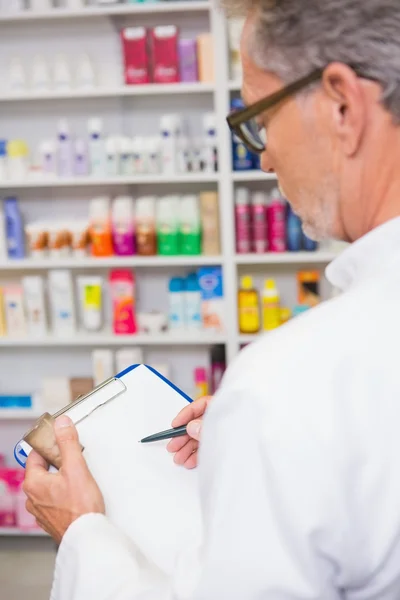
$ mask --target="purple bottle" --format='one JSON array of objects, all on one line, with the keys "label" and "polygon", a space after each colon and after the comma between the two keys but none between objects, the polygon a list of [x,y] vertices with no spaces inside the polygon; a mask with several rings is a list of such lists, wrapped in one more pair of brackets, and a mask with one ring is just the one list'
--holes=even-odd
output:
[{"label": "purple bottle", "polygon": [[77,176],[89,176],[88,150],[87,145],[85,141],[81,139],[76,139],[74,146],[74,174]]},{"label": "purple bottle", "polygon": [[188,39],[182,39],[178,41],[179,67],[180,82],[198,82],[197,54],[197,47],[196,40]]}]

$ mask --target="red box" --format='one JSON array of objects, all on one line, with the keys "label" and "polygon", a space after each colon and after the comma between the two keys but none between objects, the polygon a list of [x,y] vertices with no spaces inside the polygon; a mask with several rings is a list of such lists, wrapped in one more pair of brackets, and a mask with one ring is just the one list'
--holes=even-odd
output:
[{"label": "red box", "polygon": [[124,59],[124,65],[125,83],[129,85],[134,84],[144,84],[150,82],[150,72],[148,50],[148,38],[146,29],[143,27],[128,27],[121,30],[121,38],[123,47]]},{"label": "red box", "polygon": [[178,28],[173,25],[168,26],[159,26],[152,29],[151,34],[151,46],[153,81],[156,83],[171,83],[180,81],[179,73],[178,54]]}]

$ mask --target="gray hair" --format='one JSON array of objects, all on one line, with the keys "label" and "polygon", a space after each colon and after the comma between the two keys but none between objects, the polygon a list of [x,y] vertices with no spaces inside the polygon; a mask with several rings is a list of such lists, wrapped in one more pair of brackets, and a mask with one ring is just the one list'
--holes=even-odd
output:
[{"label": "gray hair", "polygon": [[393,115],[396,121],[400,123],[400,0],[222,0],[227,13],[234,16],[247,16],[250,12],[255,11],[255,29],[250,41],[249,52],[258,66],[276,74],[286,83],[309,73],[315,68],[322,68],[332,62],[336,61],[355,66],[366,76],[378,81],[383,88],[382,103]]}]

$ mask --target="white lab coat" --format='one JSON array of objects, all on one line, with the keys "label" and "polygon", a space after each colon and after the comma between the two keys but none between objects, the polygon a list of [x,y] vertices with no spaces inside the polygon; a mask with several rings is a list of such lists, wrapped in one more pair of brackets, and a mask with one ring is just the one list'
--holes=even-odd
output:
[{"label": "white lab coat", "polygon": [[205,423],[199,469],[206,537],[197,563],[182,547],[182,560],[173,579],[155,581],[146,573],[146,566],[130,541],[101,515],[84,515],[67,531],[58,553],[52,598],[56,600],[336,600],[400,600],[400,217],[379,227],[346,250],[326,271],[331,282],[345,293],[265,336],[242,352],[227,373],[221,390],[210,408]]}]

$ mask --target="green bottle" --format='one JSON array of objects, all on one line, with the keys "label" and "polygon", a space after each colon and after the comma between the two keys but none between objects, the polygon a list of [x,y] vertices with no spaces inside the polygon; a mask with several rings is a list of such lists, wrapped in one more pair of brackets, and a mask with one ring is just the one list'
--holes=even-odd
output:
[{"label": "green bottle", "polygon": [[195,195],[187,195],[182,197],[180,203],[179,216],[180,220],[179,225],[179,254],[184,255],[201,255],[201,228],[200,211],[199,198]]},{"label": "green bottle", "polygon": [[159,255],[168,256],[179,255],[179,237],[178,216],[179,202],[177,196],[166,196],[158,199],[157,214],[157,251]]}]

